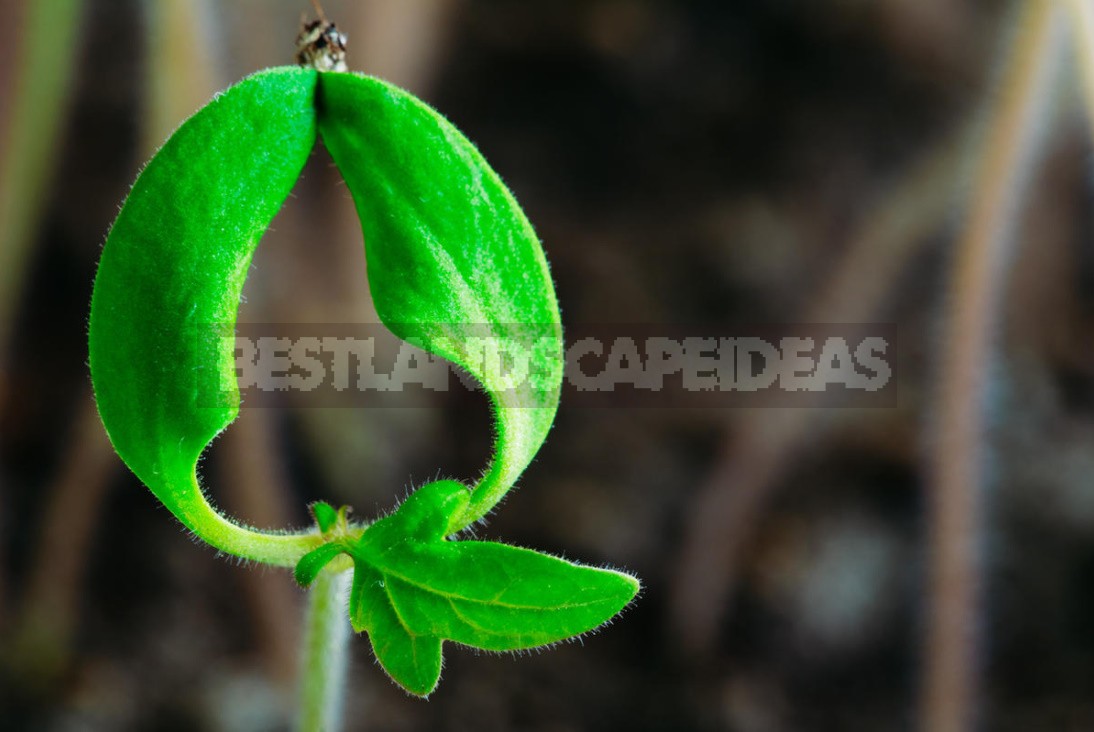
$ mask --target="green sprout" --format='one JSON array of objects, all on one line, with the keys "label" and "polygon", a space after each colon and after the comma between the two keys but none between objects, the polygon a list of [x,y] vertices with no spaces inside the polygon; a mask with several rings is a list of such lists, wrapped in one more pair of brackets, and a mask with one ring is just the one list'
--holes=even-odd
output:
[{"label": "green sprout", "polygon": [[[528,466],[546,437],[557,411],[563,364],[560,316],[544,253],[526,217],[505,185],[468,140],[427,104],[384,81],[352,73],[285,66],[254,74],[219,95],[178,129],[138,177],[107,238],[96,278],[89,325],[90,371],[102,421],[119,456],[186,528],[216,549],[256,562],[293,568],[301,585],[353,569],[348,616],[354,630],[367,633],[382,668],[409,693],[427,697],[438,685],[444,640],[491,651],[510,651],[544,646],[591,631],[611,619],[635,597],[640,583],[627,573],[585,566],[534,551],[492,542],[461,539],[459,534],[488,515]],[[371,523],[349,522],[346,511],[321,502],[311,506],[317,526],[303,533],[269,533],[246,527],[213,508],[197,478],[196,465],[207,446],[240,412],[232,336],[244,281],[257,243],[288,195],[318,139],[326,146],[353,196],[364,234],[371,290],[380,319],[396,336],[465,369],[480,383],[492,403],[496,434],[494,455],[482,478],[470,485],[447,479],[417,489],[392,513]],[[497,358],[484,357],[484,342],[525,350],[530,364],[524,378],[513,378]]]}]

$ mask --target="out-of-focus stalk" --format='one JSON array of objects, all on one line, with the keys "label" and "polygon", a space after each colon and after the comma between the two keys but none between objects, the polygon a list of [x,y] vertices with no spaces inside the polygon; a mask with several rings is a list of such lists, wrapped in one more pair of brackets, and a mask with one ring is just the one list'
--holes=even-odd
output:
[{"label": "out-of-focus stalk", "polygon": [[35,0],[25,3],[23,31],[18,34],[20,49],[16,55],[13,94],[9,102],[10,116],[0,143],[0,365],[2,369],[16,307],[21,294],[28,256],[46,197],[46,192],[59,146],[60,130],[65,115],[78,47],[78,36],[84,3],[80,0]]},{"label": "out-of-focus stalk", "polygon": [[1021,208],[1020,192],[1039,156],[1052,87],[1052,76],[1059,49],[1057,3],[1048,2],[1018,2],[997,85],[990,98],[984,134],[973,171],[963,228],[955,247],[945,309],[945,328],[937,374],[938,382],[928,423],[929,457],[927,508],[929,543],[926,657],[923,664],[921,729],[933,732],[960,732],[974,728],[979,694],[980,556],[983,542],[982,489],[985,479],[986,388],[992,368],[1001,300],[1013,252],[1013,224]]},{"label": "out-of-focus stalk", "polygon": [[[65,117],[79,43],[79,31],[84,3],[80,0],[27,0],[13,13],[4,13],[4,22],[21,23],[12,37],[18,40],[18,50],[11,56],[10,89],[0,89],[0,412],[5,406],[7,354],[17,307],[22,294],[28,261],[60,143],[62,121]],[[0,586],[0,608],[2,612],[6,588]]]},{"label": "out-of-focus stalk", "polygon": [[1088,118],[1091,128],[1091,139],[1094,140],[1094,4],[1087,0],[1066,0],[1072,19],[1071,26],[1074,36],[1075,53],[1079,68],[1080,81]]},{"label": "out-of-focus stalk", "polygon": [[224,80],[217,71],[213,52],[215,45],[211,36],[213,25],[209,20],[210,12],[208,0],[145,0],[145,11],[148,54],[144,90],[143,153],[150,156],[179,125],[209,100],[213,93],[224,86]]},{"label": "out-of-focus stalk", "polygon": [[[828,422],[822,394],[817,394],[811,405],[798,409],[734,410],[721,455],[687,510],[685,537],[670,601],[672,633],[690,656],[700,656],[713,647],[740,574],[740,558],[754,538],[766,507],[783,477],[804,447],[814,443]],[[933,234],[942,229],[958,190],[956,180],[962,150],[968,147],[974,125],[968,121],[922,155],[903,177],[874,201],[863,203],[864,212],[845,252],[803,308],[800,323],[870,323],[880,318],[900,277],[926,250]]]}]

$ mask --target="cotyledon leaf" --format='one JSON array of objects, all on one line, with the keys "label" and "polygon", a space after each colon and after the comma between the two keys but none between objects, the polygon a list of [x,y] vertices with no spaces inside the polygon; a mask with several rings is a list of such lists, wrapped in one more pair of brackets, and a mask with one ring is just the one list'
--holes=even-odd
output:
[{"label": "cotyledon leaf", "polygon": [[413,96],[385,82],[351,73],[322,73],[318,93],[320,136],[345,178],[362,223],[372,295],[381,320],[398,336],[464,367],[483,385],[493,404],[497,428],[496,454],[484,478],[474,487],[469,504],[455,520],[461,528],[484,516],[514,483],[540,447],[555,417],[563,363],[559,312],[543,252],[535,233],[512,195],[474,146],[438,113]]},{"label": "cotyledon leaf", "polygon": [[256,560],[286,565],[317,544],[312,536],[260,534],[228,522],[207,503],[194,469],[202,450],[239,412],[231,337],[241,290],[257,241],[295,183],[319,130],[355,198],[365,234],[369,278],[379,314],[397,335],[466,368],[480,381],[494,405],[497,427],[495,457],[457,522],[462,528],[485,515],[510,488],[543,442],[557,408],[562,365],[560,318],[544,255],[531,227],[506,187],[477,151],[455,128],[424,103],[383,81],[352,74],[279,67],[255,75],[230,88],[183,125],[142,172],[108,237],[95,285],[89,331],[92,378],[104,424],[120,456],[186,526],[215,547]]},{"label": "cotyledon leaf", "polygon": [[319,540],[309,536],[262,534],[237,525],[221,516],[206,500],[196,478],[196,463],[205,446],[238,415],[239,394],[235,374],[233,331],[242,288],[255,247],[297,179],[316,141],[316,71],[297,68],[280,68],[257,73],[225,91],[183,124],[141,172],[107,237],[94,286],[89,325],[90,369],[100,415],[115,449],[131,469],[180,520],[206,542],[225,551],[259,561],[290,565]]},{"label": "cotyledon leaf", "polygon": [[455,518],[465,507],[469,496],[462,485],[454,481],[439,481],[419,488],[391,515],[370,526],[357,542],[342,544],[355,562],[354,590],[351,595],[351,617],[357,631],[367,631],[382,666],[402,686],[419,695],[429,694],[439,677],[442,639],[489,651],[507,651],[538,647],[583,634],[605,623],[632,600],[640,587],[636,578],[620,572],[579,565],[542,553],[498,543],[479,541],[450,541],[444,536]]}]

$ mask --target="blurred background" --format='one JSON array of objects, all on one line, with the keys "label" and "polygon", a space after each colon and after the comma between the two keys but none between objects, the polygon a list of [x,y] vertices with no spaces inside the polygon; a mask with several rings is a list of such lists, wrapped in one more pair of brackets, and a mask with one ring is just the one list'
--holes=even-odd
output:
[{"label": "blurred background", "polygon": [[[566,324],[698,324],[727,331],[757,323],[896,323],[899,332],[898,406],[878,409],[561,409],[554,431],[522,482],[479,535],[630,570],[645,581],[641,600],[604,632],[542,652],[495,656],[447,646],[443,682],[428,703],[407,697],[374,664],[366,638],[353,639],[347,730],[1031,730],[1094,730],[1094,285],[1090,124],[1082,89],[1094,86],[1083,3],[905,0],[325,0],[325,11],[349,37],[349,66],[405,86],[461,127],[513,189],[546,246]],[[193,541],[113,455],[94,411],[86,365],[86,318],[97,258],[108,228],[140,167],[172,130],[220,89],[260,68],[291,63],[304,0],[1,0],[0,27],[0,728],[7,730],[282,730],[290,728],[304,594],[286,572],[242,566]],[[487,404],[471,395],[419,409],[319,409],[293,404],[249,410],[211,447],[200,470],[216,501],[233,515],[261,527],[307,526],[306,503],[322,498],[372,517],[436,474],[473,479],[491,454]],[[373,322],[361,236],[348,194],[320,148],[258,251],[239,317],[255,322]]]}]

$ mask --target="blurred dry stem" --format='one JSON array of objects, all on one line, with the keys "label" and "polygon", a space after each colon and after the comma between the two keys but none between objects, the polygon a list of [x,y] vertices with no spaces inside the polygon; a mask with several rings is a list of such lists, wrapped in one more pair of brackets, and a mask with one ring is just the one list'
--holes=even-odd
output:
[{"label": "blurred dry stem", "polygon": [[[12,99],[14,95],[16,59],[16,52],[20,35],[16,30],[21,28],[24,8],[24,3],[17,3],[11,8],[13,12],[8,23],[0,24],[0,155],[5,154],[3,146],[9,135]],[[0,541],[0,634],[6,631],[7,617],[8,579],[6,572],[2,568],[7,566],[6,559],[6,547]],[[6,353],[0,353],[0,418],[2,418],[10,387],[4,364],[8,357]],[[0,469],[0,516],[5,515],[6,509],[4,504],[6,484],[6,475]],[[6,163],[0,161],[0,168],[6,167]],[[6,350],[4,345],[0,343],[0,350]],[[1,187],[0,195],[6,195]]]},{"label": "blurred dry stem", "polygon": [[[0,59],[10,62],[0,93],[3,109],[0,119],[0,290],[0,416],[7,405],[8,350],[40,219],[48,197],[47,190],[60,144],[59,140],[70,97],[69,90],[79,49],[78,32],[83,11],[83,0],[30,0],[5,6],[4,22],[14,32],[0,32],[0,38],[6,48]],[[5,577],[0,576],[0,627],[3,623],[7,591]],[[0,475],[0,490],[5,477]]]},{"label": "blurred dry stem", "polygon": [[1088,121],[1091,128],[1091,139],[1094,139],[1094,4],[1088,0],[1067,0],[1068,8],[1072,16],[1071,26],[1074,33],[1074,43],[1076,57]]},{"label": "blurred dry stem", "polygon": [[[100,424],[92,395],[88,394],[80,405],[80,413],[60,465],[59,477],[47,487],[48,507],[44,514],[30,568],[26,594],[12,645],[16,662],[22,667],[35,669],[44,683],[57,675],[67,664],[82,591],[93,533],[102,511],[113,469],[119,464]],[[203,0],[159,0],[147,3],[150,50],[145,136],[149,153],[185,118],[203,103],[216,88],[203,40],[210,36],[198,19],[205,9]]]},{"label": "blurred dry stem", "polygon": [[379,77],[419,95],[426,94],[443,67],[441,61],[447,47],[447,34],[451,29],[451,20],[460,7],[462,0],[419,0],[413,3],[402,0],[382,0],[366,3],[355,3],[348,9],[346,26],[354,44],[355,62],[351,65],[357,69]]},{"label": "blurred dry stem", "polygon": [[324,23],[328,22],[327,18],[319,1],[320,0],[311,0],[311,3],[317,14],[318,19]]},{"label": "blurred dry stem", "polygon": [[[280,530],[292,524],[287,477],[278,458],[273,425],[266,410],[256,410],[237,422],[224,434],[220,468],[214,482],[223,488],[225,508],[230,514],[244,518],[247,523],[267,529]],[[295,679],[300,631],[300,596],[286,572],[242,570],[233,574],[242,586],[249,622],[264,670],[284,691],[291,689]]]},{"label": "blurred dry stem", "polygon": [[143,135],[142,156],[151,155],[182,122],[196,112],[225,83],[224,74],[217,69],[211,7],[208,0],[147,0],[144,4],[148,53],[145,68]]},{"label": "blurred dry stem", "polygon": [[8,661],[22,683],[34,688],[53,683],[69,664],[72,640],[81,610],[86,567],[110,482],[120,465],[103,430],[92,396],[88,394],[80,403],[67,444],[70,448],[62,459],[58,476],[46,490],[48,497],[41,518],[39,533]]},{"label": "blurred dry stem", "polygon": [[[808,444],[815,443],[828,422],[822,409],[744,411],[735,414],[714,467],[688,509],[684,544],[670,601],[673,634],[691,655],[712,648],[739,576],[743,555],[754,538],[767,503],[797,456]],[[868,208],[842,257],[827,276],[820,279],[817,290],[803,310],[801,322],[864,323],[882,317],[898,281],[924,249],[931,234],[942,228],[957,191],[957,176],[963,153],[976,129],[970,122],[921,156],[904,177]]]},{"label": "blurred dry stem", "polygon": [[[24,26],[20,33],[11,101],[8,107],[11,116],[0,144],[0,220],[3,226],[0,248],[0,359],[5,359],[16,309],[22,292],[27,263],[44,205],[55,159],[60,149],[59,138],[68,103],[71,99],[69,92],[79,47],[78,34],[83,8],[82,0],[36,0],[24,4],[22,15]],[[6,364],[0,360],[0,380]]]},{"label": "blurred dry stem", "polygon": [[979,697],[978,628],[980,621],[980,562],[984,533],[981,494],[985,480],[986,388],[992,368],[1001,301],[1012,256],[1013,224],[1020,211],[1022,187],[1038,160],[1052,88],[1052,73],[1059,55],[1058,16],[1056,3],[1020,2],[1010,32],[1014,39],[1005,54],[996,97],[989,102],[986,132],[980,144],[964,226],[955,247],[945,307],[944,335],[936,368],[938,380],[928,423],[927,521],[929,536],[927,631],[922,686],[922,729],[934,732],[960,732],[974,725]]}]

